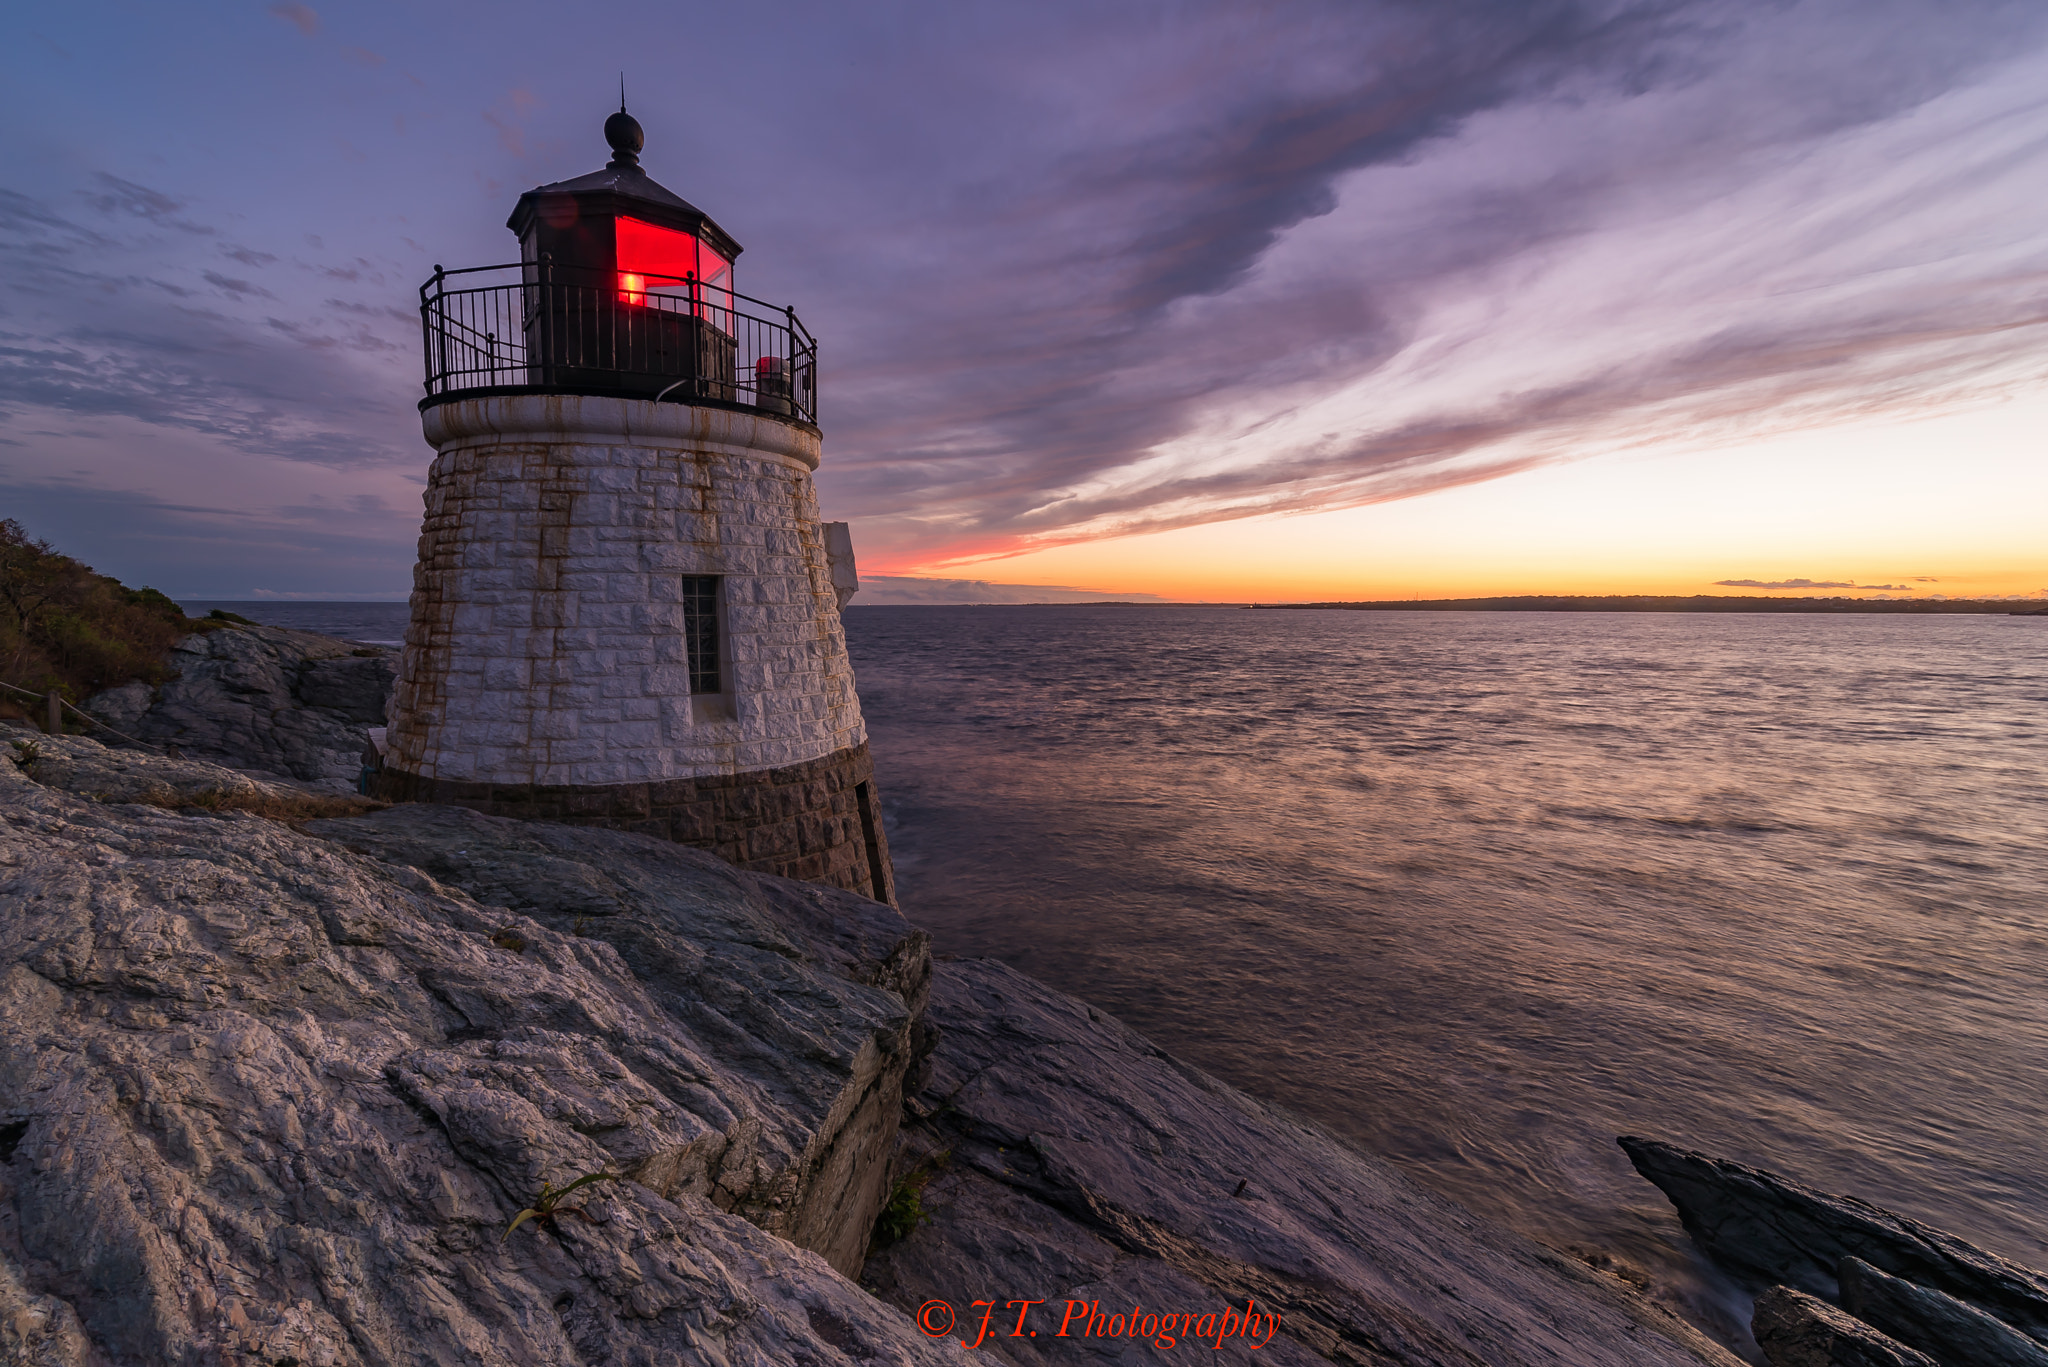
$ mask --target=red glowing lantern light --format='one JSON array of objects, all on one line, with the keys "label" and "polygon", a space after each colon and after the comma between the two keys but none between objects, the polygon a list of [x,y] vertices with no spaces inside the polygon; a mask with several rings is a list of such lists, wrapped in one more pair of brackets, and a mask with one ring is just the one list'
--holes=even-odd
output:
[{"label": "red glowing lantern light", "polygon": [[700,314],[708,307],[729,308],[731,300],[716,297],[730,293],[732,264],[722,255],[692,233],[667,228],[622,215],[615,220],[615,247],[620,279],[620,300],[625,303],[644,305],[650,276],[656,289],[688,289],[694,307]]}]

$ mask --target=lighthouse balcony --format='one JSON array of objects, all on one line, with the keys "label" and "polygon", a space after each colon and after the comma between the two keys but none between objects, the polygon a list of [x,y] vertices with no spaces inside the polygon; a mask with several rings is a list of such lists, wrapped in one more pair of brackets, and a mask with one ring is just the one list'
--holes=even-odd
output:
[{"label": "lighthouse balcony", "polygon": [[816,342],[793,312],[696,277],[573,267],[542,260],[498,266],[436,271],[420,288],[427,391],[421,409],[460,399],[507,394],[572,394],[623,397],[741,409],[816,426]]}]

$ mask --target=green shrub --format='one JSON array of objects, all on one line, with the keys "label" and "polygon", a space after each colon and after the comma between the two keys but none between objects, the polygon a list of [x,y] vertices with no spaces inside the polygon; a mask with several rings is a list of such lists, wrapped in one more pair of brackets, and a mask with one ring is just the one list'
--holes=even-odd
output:
[{"label": "green shrub", "polygon": [[[151,588],[132,589],[57,551],[48,541],[31,538],[17,520],[0,520],[0,680],[40,694],[54,689],[75,704],[102,690],[138,679],[155,685],[170,676],[165,658],[175,641],[199,628],[173,600]],[[25,716],[32,705],[17,698],[0,705],[0,715]]]},{"label": "green shrub", "polygon": [[933,1217],[922,1201],[923,1192],[950,1158],[950,1150],[944,1150],[917,1164],[897,1182],[877,1218],[871,1238],[870,1255],[905,1239],[919,1226],[930,1222]]},{"label": "green shrub", "polygon": [[562,1199],[580,1188],[595,1182],[625,1180],[622,1176],[599,1171],[584,1175],[560,1188],[545,1183],[533,1207],[521,1210],[508,1226],[501,1237],[501,1243],[522,1224],[530,1220],[534,1222],[536,1230],[552,1225],[562,1216],[573,1216],[588,1221],[590,1217],[585,1214],[580,1206],[566,1207],[560,1204]]}]

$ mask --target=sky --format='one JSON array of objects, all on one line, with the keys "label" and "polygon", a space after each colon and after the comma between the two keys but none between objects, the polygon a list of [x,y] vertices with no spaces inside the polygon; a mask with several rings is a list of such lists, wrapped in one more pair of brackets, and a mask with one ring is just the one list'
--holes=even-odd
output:
[{"label": "sky", "polygon": [[517,254],[504,218],[523,189],[597,169],[622,69],[650,175],[710,213],[743,244],[738,287],[795,308],[819,339],[824,513],[850,522],[872,601],[994,601],[1021,596],[1251,601],[1570,592],[2048,595],[2048,66],[2048,5],[1987,0],[1346,0],[1342,3],[498,4],[73,4],[18,14],[0,73],[0,513],[123,580],[194,598],[402,597],[409,586],[424,476],[416,287],[436,265],[491,265]]}]

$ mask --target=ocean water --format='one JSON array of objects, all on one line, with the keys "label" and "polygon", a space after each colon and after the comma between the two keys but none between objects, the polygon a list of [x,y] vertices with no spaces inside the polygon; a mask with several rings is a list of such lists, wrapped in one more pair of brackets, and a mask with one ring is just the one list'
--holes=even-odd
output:
[{"label": "ocean water", "polygon": [[[1329,612],[1143,607],[851,608],[846,619],[905,909],[947,955],[991,955],[1114,1012],[1170,1050],[1257,1095],[1311,1117],[1482,1213],[1637,1281],[1728,1343],[1742,1345],[1748,1303],[1699,1261],[1660,1192],[1635,1175],[1613,1139],[1634,1132],[1704,1149],[1886,1205],[2036,1267],[2048,1263],[2048,619]],[[371,641],[402,636],[404,604],[226,604],[247,616]]]},{"label": "ocean water", "polygon": [[215,608],[231,612],[256,622],[318,633],[369,644],[401,646],[409,617],[408,602],[373,602],[181,600],[180,606],[190,616],[204,616]]},{"label": "ocean water", "polygon": [[1634,1174],[1613,1139],[1632,1132],[1696,1147],[1881,1203],[2040,1268],[2048,1263],[2048,621],[2035,619],[1268,611],[1189,608],[855,608],[846,617],[905,909],[951,955],[991,955],[1112,1011],[1183,1058],[1330,1127],[1474,1209],[1638,1280],[1728,1343],[1742,1342],[1749,1304],[1698,1262],[1662,1194]]}]

